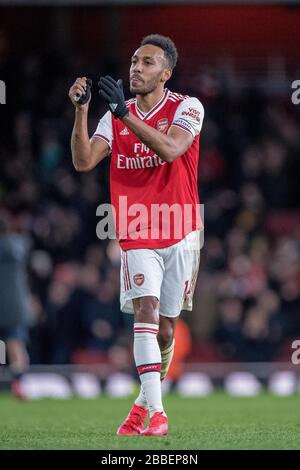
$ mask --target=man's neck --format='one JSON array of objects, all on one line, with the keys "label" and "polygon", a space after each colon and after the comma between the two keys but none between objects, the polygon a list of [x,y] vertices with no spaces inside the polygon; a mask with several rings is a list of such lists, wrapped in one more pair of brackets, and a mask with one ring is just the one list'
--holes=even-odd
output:
[{"label": "man's neck", "polygon": [[146,113],[152,109],[162,98],[164,94],[165,90],[164,88],[159,88],[151,93],[144,95],[137,95],[137,103],[140,110],[144,113]]}]

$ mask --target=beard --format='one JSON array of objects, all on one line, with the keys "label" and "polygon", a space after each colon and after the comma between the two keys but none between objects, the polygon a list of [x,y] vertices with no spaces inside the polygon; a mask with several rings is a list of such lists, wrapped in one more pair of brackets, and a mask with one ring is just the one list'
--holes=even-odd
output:
[{"label": "beard", "polygon": [[143,96],[152,93],[157,87],[160,81],[160,75],[150,81],[146,83],[141,81],[138,85],[133,86],[135,85],[130,84],[130,93],[134,95],[141,95]]}]

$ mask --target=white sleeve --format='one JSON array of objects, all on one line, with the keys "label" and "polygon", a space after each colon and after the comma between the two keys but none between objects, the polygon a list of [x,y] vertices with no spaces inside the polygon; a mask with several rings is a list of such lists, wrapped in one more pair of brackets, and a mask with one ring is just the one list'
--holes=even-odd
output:
[{"label": "white sleeve", "polygon": [[174,125],[182,128],[192,134],[193,138],[200,133],[202,127],[204,116],[204,110],[203,106],[199,100],[195,97],[187,98],[179,104],[175,113],[173,121],[171,125]]},{"label": "white sleeve", "polygon": [[108,144],[111,150],[112,146],[113,137],[112,122],[112,116],[110,111],[108,111],[100,120],[98,124],[95,132],[92,137],[93,138],[97,138],[105,140]]}]

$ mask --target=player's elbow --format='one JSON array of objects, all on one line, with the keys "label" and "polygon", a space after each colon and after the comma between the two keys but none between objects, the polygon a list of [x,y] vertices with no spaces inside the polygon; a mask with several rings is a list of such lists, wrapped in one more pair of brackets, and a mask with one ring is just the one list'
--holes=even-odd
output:
[{"label": "player's elbow", "polygon": [[169,150],[164,153],[161,157],[165,162],[170,163],[171,163],[177,159],[181,154],[178,150],[179,149],[174,148],[170,148]]},{"label": "player's elbow", "polygon": [[75,162],[73,160],[73,165],[76,171],[79,172],[87,172],[92,170],[94,168],[89,165],[81,163]]},{"label": "player's elbow", "polygon": [[176,159],[174,158],[170,155],[163,155],[165,156],[161,157],[166,163],[171,163]]},{"label": "player's elbow", "polygon": [[163,156],[161,158],[168,163],[172,163],[174,161],[184,153],[181,147],[175,139],[172,139],[168,138],[167,144],[165,150],[165,152],[163,152]]}]

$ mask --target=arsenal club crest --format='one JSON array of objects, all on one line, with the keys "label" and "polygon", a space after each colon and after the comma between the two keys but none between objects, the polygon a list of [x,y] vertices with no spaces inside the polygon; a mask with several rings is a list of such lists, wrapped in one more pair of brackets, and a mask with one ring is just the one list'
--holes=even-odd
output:
[{"label": "arsenal club crest", "polygon": [[161,118],[163,119],[158,120],[156,127],[158,131],[162,133],[166,133],[166,132],[168,128],[168,119],[166,118]]},{"label": "arsenal club crest", "polygon": [[141,286],[144,282],[144,275],[140,273],[141,274],[137,274],[133,276],[134,283],[138,286]]}]

